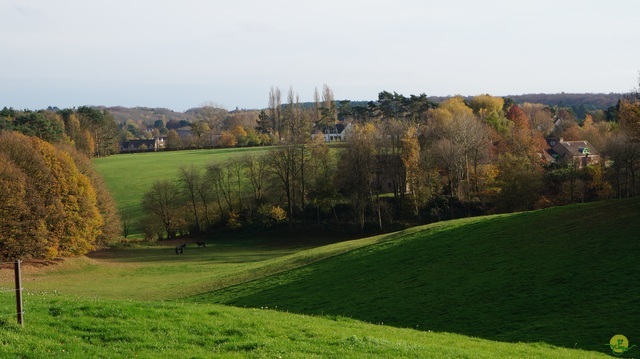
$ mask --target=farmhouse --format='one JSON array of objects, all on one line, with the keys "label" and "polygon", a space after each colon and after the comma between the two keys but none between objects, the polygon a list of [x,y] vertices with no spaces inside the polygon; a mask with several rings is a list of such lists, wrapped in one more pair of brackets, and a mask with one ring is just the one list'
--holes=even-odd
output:
[{"label": "farmhouse", "polygon": [[345,141],[347,135],[351,128],[351,124],[348,124],[345,126],[341,124],[337,124],[334,128],[328,129],[323,132],[318,131],[318,132],[312,134],[311,137],[313,139],[317,136],[323,136],[324,142]]},{"label": "farmhouse", "polygon": [[572,163],[577,164],[578,168],[582,168],[592,164],[597,164],[601,160],[598,152],[589,142],[581,140],[579,141],[565,141],[561,138],[557,140],[553,139],[549,139],[548,142],[551,147],[549,153],[554,160],[555,163]]},{"label": "farmhouse", "polygon": [[120,152],[122,153],[139,152],[156,151],[159,149],[164,147],[164,141],[159,138],[153,138],[155,139],[137,140],[123,141],[120,145]]}]

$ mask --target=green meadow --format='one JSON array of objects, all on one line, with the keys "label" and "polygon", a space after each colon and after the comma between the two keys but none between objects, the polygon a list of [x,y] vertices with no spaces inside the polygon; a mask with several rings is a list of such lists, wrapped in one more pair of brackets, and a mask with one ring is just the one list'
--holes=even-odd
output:
[{"label": "green meadow", "polygon": [[0,318],[0,356],[6,358],[242,358],[527,358],[606,358],[603,354],[555,347],[542,343],[502,343],[450,333],[435,333],[370,324],[343,317],[320,317],[297,315],[265,309],[246,309],[217,305],[174,302],[143,302],[69,297],[52,294],[27,295],[26,302],[30,311],[23,328]]},{"label": "green meadow", "polygon": [[[410,228],[399,232],[346,241],[299,233],[279,239],[256,233],[205,238],[206,248],[198,248],[189,238],[153,243],[132,242],[72,259],[23,263],[25,326],[16,325],[12,266],[0,265],[0,358],[11,358],[183,358],[585,358],[612,357],[609,341],[615,334],[624,334],[632,345],[639,345],[640,287],[636,282],[640,267],[636,254],[640,252],[640,198],[559,207],[530,212],[461,219]],[[138,215],[141,194],[158,178],[175,179],[180,165],[201,165],[267,149],[256,148],[243,150],[211,150],[153,153],[115,156],[95,160],[121,210]],[[175,245],[188,244],[183,254],[175,254]],[[621,357],[640,356],[636,346]]]},{"label": "green meadow", "polygon": [[390,240],[356,249],[298,269],[190,298],[193,302],[216,303],[245,307],[275,307],[283,311],[316,315],[339,315],[379,324],[439,332],[450,332],[504,342],[544,342],[555,346],[608,351],[603,346],[614,334],[624,334],[640,345],[639,307],[640,285],[637,281],[640,265],[636,255],[640,250],[640,200],[632,199],[562,207],[532,212],[447,222],[435,226],[430,225]]},{"label": "green meadow", "polygon": [[[633,345],[640,341],[637,274],[640,268],[634,254],[639,250],[640,200],[631,199],[570,206],[525,213],[471,218],[437,223],[390,234],[330,244],[300,236],[297,240],[243,237],[209,240],[205,249],[189,243],[183,255],[176,255],[173,249],[178,242],[122,247],[62,261],[56,264],[34,263],[24,265],[25,327],[18,327],[11,316],[0,317],[0,357],[176,357],[323,357],[568,358],[603,357],[612,353],[607,345],[613,334],[625,334]],[[0,314],[15,312],[12,293],[1,293]],[[8,268],[0,270],[0,287],[11,288],[13,274]],[[636,347],[626,354],[639,355]]]},{"label": "green meadow", "polygon": [[248,154],[259,154],[267,152],[271,147],[252,147],[250,148],[190,150],[184,151],[174,151],[152,152],[129,154],[123,154],[93,159],[93,163],[96,169],[103,177],[116,203],[121,214],[127,215],[134,224],[142,217],[141,198],[156,180],[177,180],[180,166],[188,166],[192,165],[204,168],[207,164],[223,162],[229,159],[242,157]]}]

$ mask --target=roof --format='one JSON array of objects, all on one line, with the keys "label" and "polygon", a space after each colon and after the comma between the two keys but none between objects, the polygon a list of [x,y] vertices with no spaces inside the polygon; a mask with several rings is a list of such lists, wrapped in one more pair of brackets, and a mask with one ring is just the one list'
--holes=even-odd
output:
[{"label": "roof", "polygon": [[586,141],[560,141],[554,146],[553,146],[552,150],[562,157],[578,157],[590,155],[599,155],[598,151],[589,143]]}]

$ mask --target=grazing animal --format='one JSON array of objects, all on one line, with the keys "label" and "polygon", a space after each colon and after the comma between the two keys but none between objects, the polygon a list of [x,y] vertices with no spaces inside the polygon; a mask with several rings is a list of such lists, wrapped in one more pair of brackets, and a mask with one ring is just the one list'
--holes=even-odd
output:
[{"label": "grazing animal", "polygon": [[198,241],[200,242],[196,242],[196,243],[199,248],[202,247],[206,247],[206,243],[202,241]]},{"label": "grazing animal", "polygon": [[184,247],[185,248],[186,248],[186,244],[181,244],[183,245],[176,246],[175,249],[175,254],[183,254]]}]

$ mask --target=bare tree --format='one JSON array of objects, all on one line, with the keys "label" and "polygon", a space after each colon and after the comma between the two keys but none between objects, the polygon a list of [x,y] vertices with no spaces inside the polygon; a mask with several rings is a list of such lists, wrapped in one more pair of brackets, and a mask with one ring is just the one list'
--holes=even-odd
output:
[{"label": "bare tree", "polygon": [[307,114],[301,109],[298,95],[290,87],[287,97],[287,105],[284,111],[283,118],[284,131],[283,135],[287,143],[303,143],[307,141],[310,135],[310,126]]},{"label": "bare tree", "polygon": [[222,131],[225,119],[228,113],[222,106],[211,102],[203,104],[198,114],[198,119],[207,125],[205,133],[206,137],[206,147],[212,147],[215,143],[215,138]]},{"label": "bare tree", "polygon": [[[228,167],[215,163],[213,163],[208,165],[206,170],[208,178],[211,182],[213,194],[221,214],[221,219],[224,220],[228,215],[230,213],[234,212],[234,208],[235,201],[233,183],[234,180],[232,171]],[[224,202],[226,206],[222,206]]]},{"label": "bare tree", "polygon": [[174,238],[181,224],[181,220],[179,214],[179,208],[181,204],[180,199],[179,191],[176,185],[172,182],[165,180],[157,180],[152,186],[150,190],[143,195],[142,204],[144,209],[162,223],[168,238]]},{"label": "bare tree", "polygon": [[192,165],[188,167],[182,166],[179,169],[178,183],[180,192],[185,198],[194,221],[193,226],[194,233],[198,233],[202,230],[201,216],[200,212],[206,210],[206,201],[204,204],[200,203],[207,200],[201,196],[205,193],[202,192],[204,179],[202,175],[201,170]]},{"label": "bare tree", "polygon": [[268,156],[261,156],[247,155],[242,160],[252,191],[252,198],[253,206],[257,209],[262,205],[265,189],[265,183],[267,175],[267,166]]},{"label": "bare tree", "polygon": [[283,193],[287,202],[287,207],[290,224],[294,219],[294,212],[295,198],[297,186],[298,162],[298,146],[289,144],[281,147],[278,149],[270,152],[269,157],[269,167],[271,172],[279,181],[279,186]]},{"label": "bare tree", "polygon": [[478,192],[477,170],[479,163],[487,156],[489,135],[485,125],[479,121],[473,114],[455,115],[452,120],[444,126],[439,129],[440,138],[444,140],[438,143],[438,148],[441,152],[440,159],[448,170],[452,196],[460,189],[459,185],[463,180],[466,184],[465,197],[462,193],[458,193],[460,199],[470,200],[471,192]]},{"label": "bare tree", "polygon": [[268,106],[269,110],[269,116],[272,122],[271,128],[273,129],[274,133],[280,141],[283,130],[282,127],[282,106],[281,93],[279,88],[272,86],[269,95],[269,102]]}]

